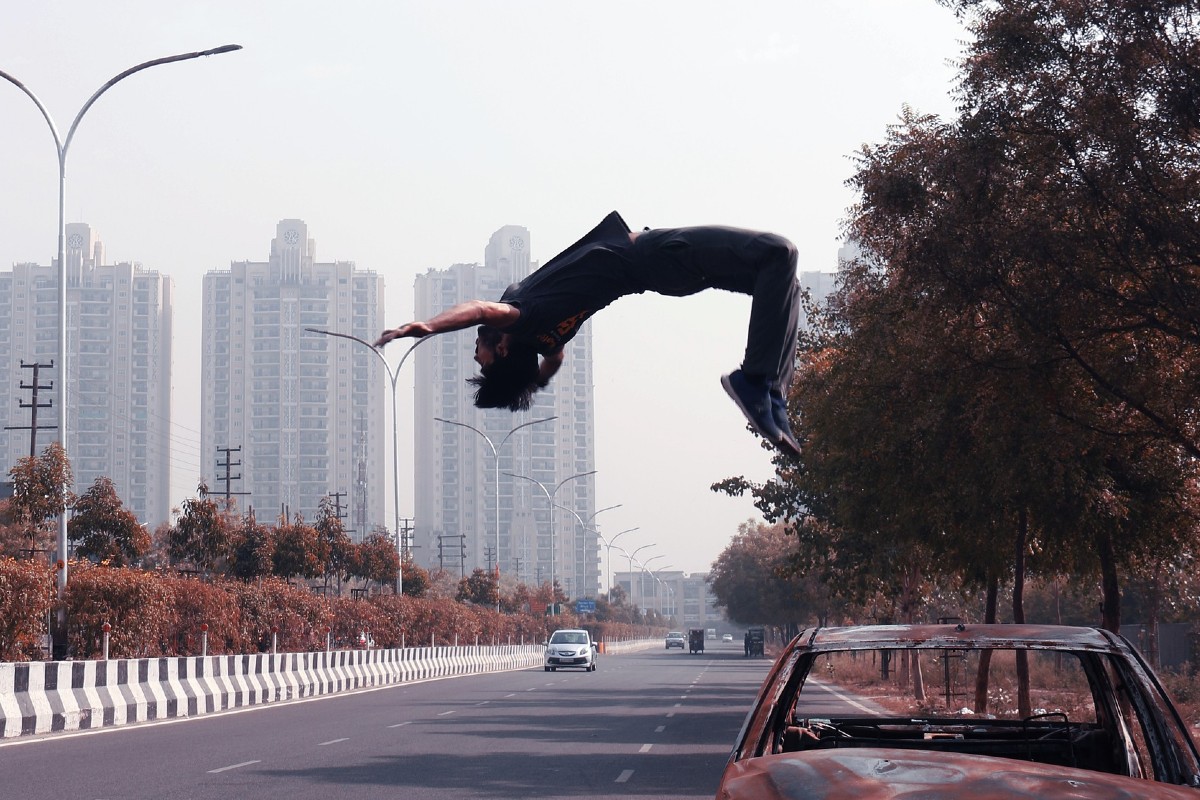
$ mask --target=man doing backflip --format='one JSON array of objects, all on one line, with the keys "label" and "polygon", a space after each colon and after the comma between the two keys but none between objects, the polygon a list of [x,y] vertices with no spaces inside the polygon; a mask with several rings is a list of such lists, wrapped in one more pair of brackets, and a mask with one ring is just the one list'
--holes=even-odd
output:
[{"label": "man doing backflip", "polygon": [[469,379],[476,387],[475,406],[485,408],[528,409],[535,391],[546,386],[562,364],[563,348],[589,317],[621,296],[647,292],[684,297],[709,288],[723,289],[752,296],[747,346],[741,368],[721,377],[722,385],[753,428],[783,453],[796,457],[800,452],[788,421],[786,399],[793,372],[799,325],[800,291],[796,278],[797,250],[791,242],[776,234],[718,226],[656,229],[633,233],[615,210],[588,234],[520,282],[509,287],[498,302],[471,300],[451,307],[424,321],[415,321],[384,331],[374,345],[378,348],[397,338],[420,337],[479,325],[474,356],[481,374]]}]

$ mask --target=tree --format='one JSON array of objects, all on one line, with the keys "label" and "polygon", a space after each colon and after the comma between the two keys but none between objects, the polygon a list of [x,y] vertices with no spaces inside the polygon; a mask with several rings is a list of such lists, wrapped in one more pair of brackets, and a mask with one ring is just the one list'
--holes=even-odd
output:
[{"label": "tree", "polygon": [[25,531],[26,545],[24,549],[29,553],[52,551],[54,536],[48,523],[64,514],[71,501],[69,489],[73,481],[71,466],[60,443],[52,442],[38,458],[23,457],[9,472],[14,484],[14,493],[9,505],[15,520]]},{"label": "tree", "polygon": [[342,582],[350,573],[352,558],[352,542],[344,528],[331,499],[326,495],[319,503],[317,520],[315,525],[321,552],[324,559],[324,572],[327,587],[329,578],[335,578],[337,586],[337,594],[341,596]]},{"label": "tree", "polygon": [[718,604],[724,607],[730,619],[745,624],[765,624],[793,627],[796,623],[815,622],[825,623],[830,613],[831,597],[820,582],[795,570],[794,545],[781,524],[768,526],[748,521],[739,526],[739,531],[713,563],[708,580]]},{"label": "tree", "polygon": [[73,507],[74,513],[68,524],[68,539],[76,544],[76,553],[81,557],[119,567],[128,566],[138,561],[151,549],[151,536],[133,513],[124,507],[110,478],[99,475],[88,490],[76,499]]},{"label": "tree", "polygon": [[403,595],[411,597],[424,597],[429,589],[431,580],[429,572],[415,563],[413,559],[409,558],[403,562]]},{"label": "tree", "polygon": [[207,574],[224,564],[230,556],[231,537],[229,520],[221,511],[216,500],[210,498],[206,486],[202,483],[198,488],[199,497],[185,500],[180,515],[170,533],[168,543],[168,552],[173,562],[191,563],[197,569]]},{"label": "tree", "polygon": [[1119,573],[1147,554],[1174,552],[1194,534],[1182,498],[1191,492],[1200,445],[1195,407],[1200,388],[1200,316],[1194,299],[1200,295],[1200,222],[1191,211],[1200,158],[1195,147],[1198,49],[1194,8],[1185,2],[1084,4],[1063,0],[1030,4],[975,0],[944,0],[968,21],[975,38],[963,62],[959,118],[951,124],[907,112],[882,146],[864,148],[853,184],[862,193],[848,226],[868,262],[886,267],[888,287],[896,287],[911,304],[951,323],[943,338],[962,335],[960,353],[994,374],[1007,373],[1032,390],[1022,396],[1037,427],[1054,435],[1024,436],[1024,453],[1038,453],[1051,470],[1025,472],[1025,495],[1009,500],[1007,518],[1022,520],[1030,548],[1093,561],[1104,585],[1104,626],[1114,629],[1120,625]]},{"label": "tree", "polygon": [[313,527],[305,524],[301,515],[297,514],[290,523],[282,516],[274,533],[274,548],[272,556],[273,574],[288,580],[296,576],[306,579],[315,578],[322,573],[322,563],[319,535]]},{"label": "tree", "polygon": [[476,566],[470,576],[463,577],[459,583],[455,600],[464,601],[490,608],[495,607],[499,600],[498,586],[494,576],[482,568]]},{"label": "tree", "polygon": [[357,549],[357,557],[355,573],[370,582],[379,582],[381,594],[386,585],[395,586],[398,574],[400,563],[396,545],[390,535],[383,531],[375,531],[364,539]]},{"label": "tree", "polygon": [[231,535],[232,549],[230,564],[230,573],[239,579],[250,580],[274,574],[276,543],[274,532],[268,527],[258,523],[252,509],[243,519],[241,526]]}]

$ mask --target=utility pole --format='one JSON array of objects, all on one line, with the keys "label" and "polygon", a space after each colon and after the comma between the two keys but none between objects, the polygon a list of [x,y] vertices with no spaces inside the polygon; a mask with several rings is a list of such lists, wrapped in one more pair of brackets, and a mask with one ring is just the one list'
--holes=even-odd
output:
[{"label": "utility pole", "polygon": [[522,559],[519,557],[513,557],[513,569],[515,575],[519,583],[521,580],[521,567]]},{"label": "utility pole", "polygon": [[400,518],[400,529],[397,533],[399,539],[401,550],[401,558],[402,562],[412,559],[410,551],[414,548],[412,544],[412,536],[414,529],[414,518]]},{"label": "utility pole", "polygon": [[38,402],[38,390],[43,389],[53,389],[53,383],[42,385],[39,380],[39,370],[43,368],[53,368],[53,361],[48,364],[35,363],[27,364],[22,360],[20,366],[25,369],[33,369],[32,380],[29,384],[21,383],[19,389],[32,391],[30,403],[19,401],[20,408],[31,408],[31,421],[29,426],[6,426],[5,430],[24,429],[30,430],[30,459],[37,458],[37,449],[36,445],[37,433],[38,429],[54,429],[58,426],[48,425],[38,425],[37,420],[38,409],[52,407],[54,401]]},{"label": "utility pole", "polygon": [[465,577],[466,543],[466,534],[461,534],[456,537],[460,539],[460,578]]},{"label": "utility pole", "polygon": [[348,513],[344,511],[341,502],[342,498],[347,496],[347,494],[343,492],[332,492],[327,495],[334,499],[334,517],[340,519],[347,519]]},{"label": "utility pole", "polygon": [[230,461],[230,454],[242,451],[240,446],[236,448],[217,448],[218,452],[223,453],[225,460],[217,462],[217,467],[223,467],[225,470],[225,475],[217,480],[223,480],[225,484],[224,499],[225,497],[226,508],[229,508],[232,496],[247,496],[252,493],[246,492],[233,492],[231,488],[232,481],[241,479],[242,475],[230,475],[230,468],[241,465],[242,461]]}]

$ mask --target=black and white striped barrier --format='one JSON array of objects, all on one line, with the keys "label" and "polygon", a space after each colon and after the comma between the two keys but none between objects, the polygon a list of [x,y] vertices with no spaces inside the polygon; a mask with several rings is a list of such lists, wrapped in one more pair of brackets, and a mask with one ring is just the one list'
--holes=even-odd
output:
[{"label": "black and white striped barrier", "polygon": [[538,644],[489,647],[439,647],[369,650],[88,661],[0,663],[0,739],[64,731],[84,730],[151,720],[199,715],[228,709],[431,678],[523,669],[542,665],[544,648]]}]

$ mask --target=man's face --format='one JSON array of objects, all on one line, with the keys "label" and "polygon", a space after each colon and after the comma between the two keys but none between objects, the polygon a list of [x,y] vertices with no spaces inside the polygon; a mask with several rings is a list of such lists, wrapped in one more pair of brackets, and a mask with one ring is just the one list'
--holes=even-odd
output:
[{"label": "man's face", "polygon": [[499,355],[501,358],[504,354],[501,346],[504,335],[500,331],[488,326],[479,326],[477,334],[474,359],[481,367],[486,367],[492,364]]}]

